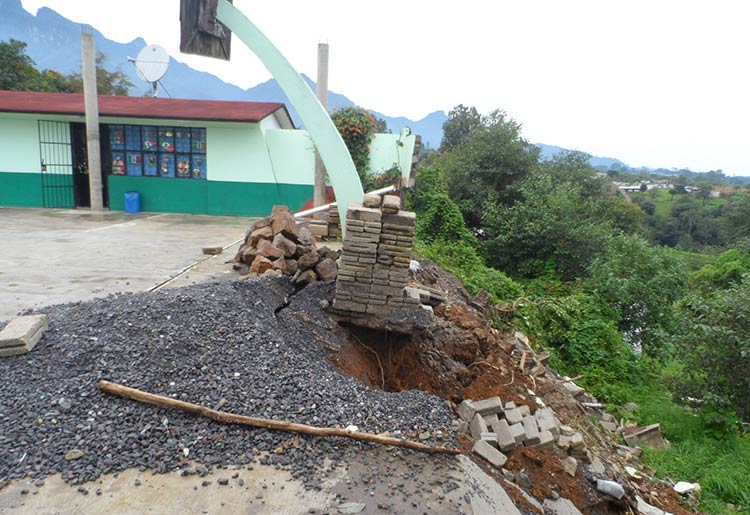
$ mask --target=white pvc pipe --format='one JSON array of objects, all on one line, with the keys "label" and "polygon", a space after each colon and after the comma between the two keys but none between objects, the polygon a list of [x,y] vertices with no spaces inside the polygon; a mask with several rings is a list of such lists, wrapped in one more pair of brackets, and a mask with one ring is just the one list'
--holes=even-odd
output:
[{"label": "white pvc pipe", "polygon": [[[328,210],[331,206],[337,206],[336,202],[331,203],[316,207],[306,210],[295,213],[294,216],[295,218],[299,218],[311,215],[320,212]],[[396,190],[396,186],[393,185],[369,192],[366,194],[376,194],[380,195],[392,192]]]}]

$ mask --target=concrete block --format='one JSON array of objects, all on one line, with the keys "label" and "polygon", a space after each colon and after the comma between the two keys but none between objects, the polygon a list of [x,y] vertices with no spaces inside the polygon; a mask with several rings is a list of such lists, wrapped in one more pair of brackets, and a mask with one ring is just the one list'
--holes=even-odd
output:
[{"label": "concrete block", "polygon": [[379,208],[381,205],[381,199],[380,195],[374,194],[366,194],[364,197],[363,206],[367,208]]},{"label": "concrete block", "polygon": [[399,197],[394,195],[385,195],[382,202],[382,209],[383,213],[394,214],[399,213],[400,209],[401,202]]},{"label": "concrete block", "polygon": [[575,432],[575,430],[571,427],[567,425],[561,425],[560,427],[560,431],[561,435],[568,436],[572,436]]},{"label": "concrete block", "polygon": [[636,495],[636,509],[640,515],[666,515],[664,511],[659,508],[654,506],[647,503],[640,497]]},{"label": "concrete block", "polygon": [[459,406],[457,411],[459,417],[463,420],[470,423],[476,413],[476,410],[471,400],[465,399]]},{"label": "concrete block", "polygon": [[48,323],[46,315],[28,315],[18,317],[10,321],[0,333],[0,347],[8,347],[27,346],[33,348],[39,340],[48,327]]},{"label": "concrete block", "polygon": [[523,423],[518,423],[509,426],[510,431],[514,439],[517,446],[522,446],[523,442],[526,437],[526,434],[523,427]]},{"label": "concrete block", "polygon": [[617,499],[622,499],[625,495],[625,491],[623,487],[619,484],[615,482],[611,481],[603,480],[599,479],[597,482],[596,487],[599,492],[609,495]]},{"label": "concrete block", "polygon": [[497,434],[493,432],[488,432],[484,433],[481,433],[480,438],[480,440],[485,441],[491,445],[496,448],[499,448],[498,440],[497,438]]},{"label": "concrete block", "polygon": [[618,425],[616,423],[602,420],[600,423],[604,429],[605,429],[610,432],[614,433],[617,429]]},{"label": "concrete block", "polygon": [[26,353],[33,349],[48,328],[48,323],[46,315],[29,315],[16,318],[10,321],[0,333],[0,357],[12,356]]},{"label": "concrete block", "polygon": [[566,450],[570,448],[571,444],[571,437],[563,435],[562,435],[558,438],[557,443],[558,447],[559,447]]},{"label": "concrete block", "polygon": [[522,423],[523,416],[518,408],[514,408],[509,410],[505,410],[504,415],[505,413],[505,418],[510,426],[515,424]]},{"label": "concrete block", "polygon": [[574,478],[577,470],[578,463],[576,459],[572,457],[568,457],[562,460],[563,467],[566,473],[567,473]]},{"label": "concrete block", "polygon": [[578,397],[584,393],[585,393],[585,389],[579,386],[572,382],[564,382],[563,385],[567,391],[571,393],[574,397]]},{"label": "concrete block", "polygon": [[334,299],[333,306],[336,309],[344,311],[348,311],[361,313],[365,313],[367,309],[367,305],[351,301],[339,301],[338,299]]},{"label": "concrete block", "polygon": [[580,433],[576,433],[570,437],[570,448],[575,451],[585,448],[585,443],[583,438]]},{"label": "concrete block", "polygon": [[549,431],[555,438],[559,437],[559,427],[555,418],[553,417],[544,416],[537,419],[538,426],[540,430],[540,432]]},{"label": "concrete block", "polygon": [[517,407],[513,401],[507,401],[505,404],[505,405],[504,409],[509,410]]},{"label": "concrete block", "polygon": [[401,211],[396,214],[384,213],[382,215],[382,222],[384,225],[388,225],[405,228],[410,228],[413,230],[416,220],[416,214],[413,212],[405,211]]},{"label": "concrete block", "polygon": [[516,448],[517,444],[515,438],[510,429],[506,419],[502,419],[491,425],[490,426],[496,435],[499,448],[502,452],[508,452]]},{"label": "concrete block", "polygon": [[489,432],[488,428],[482,416],[477,412],[472,419],[470,426],[470,431],[472,436],[475,441],[481,439],[481,434]]},{"label": "concrete block", "polygon": [[498,397],[493,397],[486,399],[473,402],[477,412],[484,416],[485,416],[502,412],[503,406],[502,400]]},{"label": "concrete block", "polygon": [[484,459],[497,468],[502,468],[507,461],[507,457],[501,452],[485,441],[480,440],[475,442],[472,451],[476,454]]},{"label": "concrete block", "polygon": [[545,450],[550,449],[554,446],[555,442],[555,438],[550,431],[542,431],[539,435],[539,443],[533,446],[539,449],[543,449]]},{"label": "concrete block", "polygon": [[526,405],[522,405],[518,407],[522,417],[528,416],[531,414],[529,406]]},{"label": "concrete block", "polygon": [[532,446],[540,443],[540,434],[537,426],[536,419],[532,416],[525,416],[523,419],[523,428],[525,432],[526,437],[524,440],[524,445],[528,446]]},{"label": "concrete block", "polygon": [[660,430],[660,424],[656,423],[645,427],[628,428],[623,432],[623,436],[627,444],[632,447],[647,447],[655,449],[662,449],[667,447],[668,443],[662,436]]},{"label": "concrete block", "polygon": [[483,417],[488,427],[492,429],[494,431],[494,427],[496,426],[499,421],[499,419],[498,414],[492,414],[484,416]]},{"label": "concrete block", "polygon": [[382,212],[378,209],[368,208],[356,203],[350,203],[347,210],[347,223],[349,220],[367,222],[381,222]]}]

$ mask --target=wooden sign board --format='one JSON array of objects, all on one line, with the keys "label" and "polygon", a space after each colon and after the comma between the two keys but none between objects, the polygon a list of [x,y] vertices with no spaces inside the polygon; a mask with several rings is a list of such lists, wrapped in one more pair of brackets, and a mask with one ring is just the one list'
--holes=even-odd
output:
[{"label": "wooden sign board", "polygon": [[[218,2],[224,0],[180,0],[180,11],[181,37],[180,48],[181,52],[226,60],[230,60],[231,44],[231,31],[216,19]],[[231,4],[233,0],[228,0]]]}]

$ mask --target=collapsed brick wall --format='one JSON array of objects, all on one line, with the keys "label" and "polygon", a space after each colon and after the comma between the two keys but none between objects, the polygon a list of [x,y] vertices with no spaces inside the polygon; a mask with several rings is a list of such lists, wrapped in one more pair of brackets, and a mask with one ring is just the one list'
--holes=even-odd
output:
[{"label": "collapsed brick wall", "polygon": [[415,213],[400,210],[400,198],[387,195],[380,206],[380,196],[367,194],[364,204],[350,203],[347,210],[346,230],[340,262],[333,306],[337,311],[363,315],[369,314],[385,318],[397,312],[420,307],[420,298],[406,294],[405,288],[409,279],[409,267],[411,259],[416,218]]}]

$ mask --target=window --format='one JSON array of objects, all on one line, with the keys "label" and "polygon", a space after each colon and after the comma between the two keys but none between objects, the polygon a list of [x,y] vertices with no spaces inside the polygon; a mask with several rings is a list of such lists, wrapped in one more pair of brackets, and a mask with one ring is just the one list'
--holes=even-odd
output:
[{"label": "window", "polygon": [[124,125],[109,125],[112,162],[111,175],[117,175],[205,179],[207,175],[206,142],[206,128],[200,128]]}]

